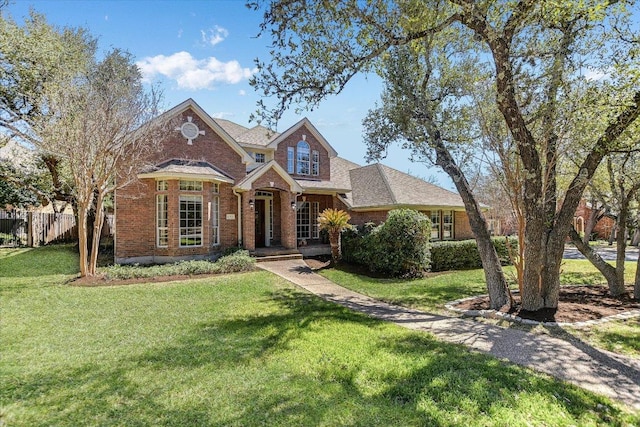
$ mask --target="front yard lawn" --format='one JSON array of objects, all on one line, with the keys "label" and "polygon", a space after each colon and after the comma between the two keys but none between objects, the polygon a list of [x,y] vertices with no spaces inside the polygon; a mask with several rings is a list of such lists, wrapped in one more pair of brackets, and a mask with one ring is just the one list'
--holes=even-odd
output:
[{"label": "front yard lawn", "polygon": [[[383,301],[414,308],[429,312],[441,312],[447,302],[463,298],[487,293],[483,269],[429,273],[426,278],[416,279],[400,279],[374,278],[366,275],[354,273],[354,269],[347,264],[340,264],[338,268],[324,269],[317,272],[337,284]],[[607,284],[601,274],[587,260],[564,260],[561,275],[561,284],[566,285],[570,284],[593,285]],[[626,262],[625,277],[627,283],[633,283],[636,269],[636,262]],[[514,279],[514,267],[503,267],[508,280],[510,279],[512,289],[517,289],[516,283]]]},{"label": "front yard lawn", "polygon": [[[445,303],[458,299],[487,293],[483,270],[454,271],[431,274],[424,278],[411,280],[374,278],[359,274],[355,274],[349,266],[343,264],[337,268],[320,270],[320,274],[340,285],[380,300],[429,312],[443,313]],[[640,319],[635,319],[615,321],[585,329],[566,328],[567,332],[588,342],[596,347],[638,358],[640,354]],[[561,284],[600,285],[606,286],[606,282],[600,273],[586,260],[563,260]],[[636,269],[636,262],[626,262],[625,277],[627,283],[633,283]],[[513,274],[513,267],[505,267],[508,277]],[[517,289],[514,282],[512,288]]]},{"label": "front yard lawn", "polygon": [[163,283],[119,286],[77,287],[64,284],[78,272],[76,256],[69,248],[47,247],[33,250],[0,250],[0,272],[2,357],[0,361],[0,424],[73,426],[84,425],[337,426],[386,426],[395,425],[482,426],[545,425],[552,426],[640,425],[640,415],[616,405],[609,400],[526,369],[438,341],[428,334],[413,332],[353,312],[310,295],[265,271]]}]

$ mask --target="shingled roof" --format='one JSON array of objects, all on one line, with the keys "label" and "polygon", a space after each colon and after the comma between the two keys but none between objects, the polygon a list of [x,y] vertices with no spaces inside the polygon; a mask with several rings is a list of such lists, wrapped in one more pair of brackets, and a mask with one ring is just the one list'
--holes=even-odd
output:
[{"label": "shingled roof", "polygon": [[460,209],[464,209],[464,203],[458,194],[447,190],[405,173],[378,163],[349,170],[352,192],[344,197],[345,201],[354,209],[390,208],[399,206]]},{"label": "shingled roof", "polygon": [[319,191],[335,191],[339,193],[345,193],[350,192],[352,187],[349,172],[353,169],[360,168],[361,166],[348,160],[338,157],[330,158],[330,170],[331,180],[329,181],[308,180],[298,179],[296,180],[304,190],[308,192]]},{"label": "shingled roof", "polygon": [[198,179],[219,181],[233,183],[235,180],[216,168],[208,162],[177,159],[171,159],[142,172],[139,175],[140,178],[149,178],[176,177]]},{"label": "shingled roof", "polygon": [[215,119],[216,122],[231,136],[241,145],[247,145],[265,147],[280,135],[280,134],[260,125],[258,125],[252,128],[248,128],[230,121],[223,119]]}]

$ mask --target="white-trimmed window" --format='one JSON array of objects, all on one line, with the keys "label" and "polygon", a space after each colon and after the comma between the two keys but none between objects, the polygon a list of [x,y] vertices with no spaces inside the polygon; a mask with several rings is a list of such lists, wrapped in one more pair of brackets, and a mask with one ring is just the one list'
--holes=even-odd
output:
[{"label": "white-trimmed window", "polygon": [[296,168],[296,173],[300,175],[310,175],[310,147],[308,143],[304,141],[299,141],[297,145]]},{"label": "white-trimmed window", "polygon": [[254,153],[254,158],[256,163],[265,163],[265,154],[263,153],[256,153],[258,152]]},{"label": "white-trimmed window", "polygon": [[295,151],[294,147],[288,147],[287,152],[287,169],[288,173],[293,174],[295,169],[294,170],[294,165]]},{"label": "white-trimmed window", "polygon": [[442,240],[452,240],[454,237],[454,217],[453,211],[450,210],[442,212]]},{"label": "white-trimmed window", "polygon": [[297,239],[308,239],[311,237],[310,233],[311,229],[310,218],[310,202],[303,202],[301,207],[297,211]]},{"label": "white-trimmed window", "polygon": [[319,224],[318,220],[319,214],[319,202],[312,202],[312,238],[317,239],[319,238]]},{"label": "white-trimmed window", "polygon": [[202,196],[196,195],[179,195],[179,212],[180,224],[179,229],[180,247],[186,247],[201,246],[203,239],[203,221]]},{"label": "white-trimmed window", "polygon": [[156,218],[157,242],[156,240],[157,247],[168,247],[168,194],[156,194]]},{"label": "white-trimmed window", "polygon": [[160,180],[156,181],[156,190],[159,191],[167,191],[168,189],[168,182],[165,180]]},{"label": "white-trimmed window", "polygon": [[312,154],[312,175],[314,176],[318,176],[319,174],[319,152],[313,149]]},{"label": "white-trimmed window", "polygon": [[219,183],[212,183],[212,191],[213,195],[211,201],[211,218],[212,236],[211,245],[220,245],[219,214],[220,208],[219,195]]},{"label": "white-trimmed window", "polygon": [[431,223],[432,227],[431,232],[431,240],[440,240],[440,211],[435,210],[437,211],[431,211]]},{"label": "white-trimmed window", "polygon": [[180,180],[179,185],[180,192],[181,191],[202,191],[203,187],[203,183],[202,181]]}]

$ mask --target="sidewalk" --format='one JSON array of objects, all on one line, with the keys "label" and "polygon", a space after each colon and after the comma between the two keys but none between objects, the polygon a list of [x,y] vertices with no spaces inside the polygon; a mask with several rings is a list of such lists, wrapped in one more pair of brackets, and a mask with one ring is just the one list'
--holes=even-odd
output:
[{"label": "sidewalk", "polygon": [[384,303],[344,288],[315,273],[301,259],[260,263],[259,267],[276,274],[325,299],[382,320],[389,321],[409,329],[429,332],[446,342],[462,344],[468,347],[548,374],[586,389],[620,401],[640,411],[640,361],[596,349],[579,340],[567,341],[543,335],[533,334],[514,329],[507,329],[457,317],[449,317],[422,312]]}]

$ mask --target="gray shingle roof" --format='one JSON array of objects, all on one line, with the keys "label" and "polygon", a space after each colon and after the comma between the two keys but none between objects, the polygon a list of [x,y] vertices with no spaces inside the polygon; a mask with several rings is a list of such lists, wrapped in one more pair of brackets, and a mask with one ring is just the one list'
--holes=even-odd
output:
[{"label": "gray shingle roof", "polygon": [[233,182],[233,179],[217,169],[207,162],[172,159],[172,160],[162,163],[146,170],[141,173],[141,176],[172,176],[208,178],[210,179],[228,182]]},{"label": "gray shingle roof", "polygon": [[233,138],[237,140],[237,137],[248,130],[248,128],[238,124],[225,119],[219,119],[217,118],[213,120],[220,126],[223,130]]},{"label": "gray shingle roof", "polygon": [[217,124],[221,127],[237,142],[242,145],[247,144],[257,146],[266,146],[280,135],[280,134],[260,125],[255,126],[251,129],[225,119],[214,119]]},{"label": "gray shingle roof", "polygon": [[272,141],[279,136],[279,133],[273,131],[265,127],[258,125],[248,130],[237,137],[236,140],[241,144],[248,144],[262,146],[266,146]]},{"label": "gray shingle roof", "polygon": [[309,191],[314,190],[332,190],[342,192],[348,192],[352,189],[349,171],[353,169],[360,168],[360,165],[339,157],[330,158],[330,169],[331,181],[322,181],[304,180],[300,179],[296,180],[304,189]]},{"label": "gray shingle roof", "polygon": [[405,173],[381,164],[375,164],[350,170],[352,193],[347,195],[346,200],[355,208],[369,208],[395,206],[411,206],[463,208],[464,204],[460,196],[456,193],[447,190]]}]

